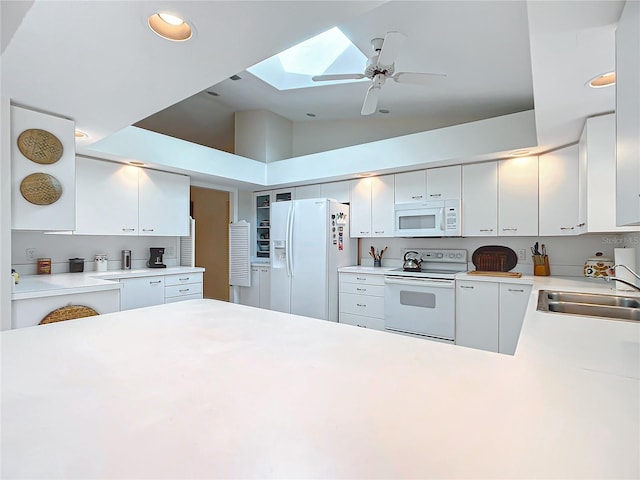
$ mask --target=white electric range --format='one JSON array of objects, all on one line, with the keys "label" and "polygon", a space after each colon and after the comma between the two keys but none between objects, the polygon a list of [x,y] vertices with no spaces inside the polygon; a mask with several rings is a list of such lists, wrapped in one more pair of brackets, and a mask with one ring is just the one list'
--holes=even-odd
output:
[{"label": "white electric range", "polygon": [[405,249],[403,253],[403,258],[407,251],[416,251],[422,260],[421,271],[406,271],[402,268],[389,271],[385,276],[385,329],[391,332],[406,334],[444,342],[455,343],[455,274],[467,271],[467,251],[460,249]]}]

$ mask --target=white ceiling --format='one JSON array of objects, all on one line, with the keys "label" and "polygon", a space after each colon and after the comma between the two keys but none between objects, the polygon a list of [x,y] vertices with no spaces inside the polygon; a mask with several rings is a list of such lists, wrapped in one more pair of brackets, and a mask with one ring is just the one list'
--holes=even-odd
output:
[{"label": "white ceiling", "polygon": [[[2,1],[1,93],[17,104],[72,118],[90,137],[85,146],[135,123],[156,131],[228,151],[233,147],[233,111],[267,109],[304,126],[340,121],[363,127],[388,123],[391,136],[486,118],[535,108],[539,148],[545,150],[577,141],[586,116],[615,110],[614,89],[591,90],[583,86],[588,78],[614,68],[614,29],[624,1],[389,1],[188,1],[174,2],[136,1]],[[379,106],[392,111],[387,115],[359,116],[367,83],[335,85],[281,93],[243,71],[248,67],[337,24],[364,53],[370,55],[370,39],[395,29],[409,36],[395,66],[398,71],[446,72],[447,76],[426,87],[388,82],[383,88]],[[175,43],[160,39],[146,27],[146,17],[159,10],[169,10],[193,22],[196,34],[189,42]],[[234,83],[227,78],[239,72],[243,79]],[[221,94],[218,98],[207,94],[207,89]],[[307,118],[306,112],[316,113],[316,119]]]}]

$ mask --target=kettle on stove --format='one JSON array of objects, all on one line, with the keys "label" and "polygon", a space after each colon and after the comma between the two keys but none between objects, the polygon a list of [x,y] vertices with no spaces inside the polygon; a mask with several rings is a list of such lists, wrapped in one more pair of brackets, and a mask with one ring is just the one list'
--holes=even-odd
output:
[{"label": "kettle on stove", "polygon": [[407,251],[404,256],[403,271],[421,271],[421,266],[422,260],[418,252],[412,251]]}]

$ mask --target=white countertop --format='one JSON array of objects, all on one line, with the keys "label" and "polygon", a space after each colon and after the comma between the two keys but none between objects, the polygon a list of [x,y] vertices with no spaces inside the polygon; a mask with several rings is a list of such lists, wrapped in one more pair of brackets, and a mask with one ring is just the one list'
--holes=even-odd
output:
[{"label": "white countertop", "polygon": [[203,272],[205,268],[197,267],[169,267],[161,269],[151,268],[124,270],[113,270],[105,272],[86,272],[43,275],[29,275],[20,277],[19,283],[14,286],[12,300],[20,300],[43,297],[91,292],[105,290],[121,289],[123,287],[117,280],[124,278]]},{"label": "white countertop", "polygon": [[[640,324],[538,312],[529,310],[515,357],[211,300],[194,300],[17,330],[2,332],[2,477],[131,478],[636,478],[640,477]],[[560,281],[553,286],[572,287]]]}]

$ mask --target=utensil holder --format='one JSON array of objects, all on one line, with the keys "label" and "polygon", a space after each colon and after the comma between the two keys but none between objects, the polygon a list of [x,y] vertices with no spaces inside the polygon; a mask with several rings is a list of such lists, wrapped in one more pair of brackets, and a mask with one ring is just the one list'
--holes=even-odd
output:
[{"label": "utensil holder", "polygon": [[532,257],[534,265],[534,276],[550,276],[550,268],[548,255],[534,255]]},{"label": "utensil holder", "polygon": [[381,267],[381,259],[374,259],[374,265],[372,266],[377,267]]}]

